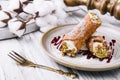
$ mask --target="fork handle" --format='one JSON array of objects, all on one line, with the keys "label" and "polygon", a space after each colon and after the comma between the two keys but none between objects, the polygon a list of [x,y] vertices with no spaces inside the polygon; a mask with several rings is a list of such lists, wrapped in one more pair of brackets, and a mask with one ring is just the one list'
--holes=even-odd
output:
[{"label": "fork handle", "polygon": [[75,73],[68,72],[64,72],[64,71],[52,68],[47,66],[36,64],[35,64],[31,67],[35,67],[45,69],[50,71],[55,72],[59,74],[67,76],[73,78],[78,78],[78,75]]}]

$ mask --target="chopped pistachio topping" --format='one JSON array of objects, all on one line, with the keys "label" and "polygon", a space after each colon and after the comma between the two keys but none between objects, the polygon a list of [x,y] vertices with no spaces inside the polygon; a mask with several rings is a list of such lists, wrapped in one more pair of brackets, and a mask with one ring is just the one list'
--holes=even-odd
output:
[{"label": "chopped pistachio topping", "polygon": [[63,42],[60,48],[60,50],[63,56],[66,55],[71,56],[69,57],[74,57],[75,55],[75,49],[73,48],[69,48],[69,47],[65,41],[64,44]]},{"label": "chopped pistachio topping", "polygon": [[75,49],[71,49],[73,50],[69,50],[69,53],[68,51],[67,55],[72,57],[75,56],[75,52],[74,54]]},{"label": "chopped pistachio topping", "polygon": [[61,51],[63,56],[65,55],[66,49],[68,49],[67,45],[65,44],[67,43],[63,43],[61,46],[60,51]]},{"label": "chopped pistachio topping", "polygon": [[102,44],[103,43],[99,43],[95,44],[94,42],[95,45],[93,47],[93,55],[97,56],[99,58],[103,58],[108,57],[108,51],[107,47]]},{"label": "chopped pistachio topping", "polygon": [[90,17],[94,23],[101,24],[102,23],[101,19],[97,16],[98,15],[91,11],[87,12],[89,13]]}]

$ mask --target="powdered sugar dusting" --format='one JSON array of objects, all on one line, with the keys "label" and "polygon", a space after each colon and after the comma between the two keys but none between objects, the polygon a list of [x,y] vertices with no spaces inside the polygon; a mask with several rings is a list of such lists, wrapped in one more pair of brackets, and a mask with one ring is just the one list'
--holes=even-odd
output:
[{"label": "powdered sugar dusting", "polygon": [[[79,36],[80,34],[82,38],[84,35],[86,26],[85,25],[85,20],[83,19],[77,26],[73,28],[73,30],[66,34],[67,37],[68,35],[71,39],[75,36]],[[77,32],[77,35],[76,34],[76,33],[79,29],[80,33],[78,34]]]}]

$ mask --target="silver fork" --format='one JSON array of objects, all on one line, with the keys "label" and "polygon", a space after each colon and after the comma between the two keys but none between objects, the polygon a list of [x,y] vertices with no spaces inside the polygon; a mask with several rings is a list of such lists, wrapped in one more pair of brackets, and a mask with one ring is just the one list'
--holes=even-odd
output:
[{"label": "silver fork", "polygon": [[73,78],[78,78],[78,75],[76,73],[66,72],[65,72],[61,70],[56,69],[46,66],[37,64],[23,57],[16,52],[14,51],[10,51],[12,52],[9,52],[8,56],[12,58],[14,60],[15,60],[19,65],[24,66],[28,67],[26,66],[31,67],[35,67],[45,69],[50,71],[55,72],[59,74],[67,76]]}]

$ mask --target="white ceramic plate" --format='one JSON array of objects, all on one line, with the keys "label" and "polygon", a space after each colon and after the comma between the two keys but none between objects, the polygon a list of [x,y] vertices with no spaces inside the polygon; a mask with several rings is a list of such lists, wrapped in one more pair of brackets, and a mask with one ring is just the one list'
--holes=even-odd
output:
[{"label": "white ceramic plate", "polygon": [[116,43],[114,47],[113,47],[115,50],[112,58],[110,62],[110,63],[105,62],[108,60],[104,59],[103,61],[99,61],[99,59],[95,58],[96,59],[90,58],[92,59],[87,59],[86,56],[80,55],[80,54],[75,57],[72,58],[67,56],[61,56],[60,51],[57,49],[56,48],[52,43],[51,45],[51,41],[54,37],[61,36],[73,29],[74,26],[77,26],[75,25],[66,25],[53,28],[49,30],[45,33],[41,39],[41,47],[44,52],[45,53],[51,57],[53,59],[60,64],[61,64],[68,67],[81,70],[90,71],[102,71],[109,70],[113,69],[118,68],[120,67],[120,28],[115,26],[112,26],[108,24],[105,24],[103,25],[97,29],[97,30],[94,35],[96,35],[105,36],[105,37],[107,41],[108,42],[109,42],[113,39],[116,40]]}]

